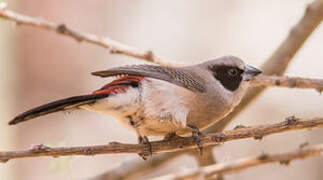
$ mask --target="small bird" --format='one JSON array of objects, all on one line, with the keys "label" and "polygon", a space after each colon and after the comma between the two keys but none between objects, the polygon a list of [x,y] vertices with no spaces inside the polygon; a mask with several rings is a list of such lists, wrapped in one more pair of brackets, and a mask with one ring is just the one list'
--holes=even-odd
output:
[{"label": "small bird", "polygon": [[93,72],[92,75],[103,77],[116,77],[113,81],[90,94],[72,97],[56,101],[34,108],[19,115],[9,122],[9,126],[54,112],[82,109],[113,116],[128,127],[136,132],[139,143],[148,144],[151,151],[151,146],[147,136],[161,136],[167,139],[178,136],[184,136],[192,132],[193,139],[202,153],[202,148],[200,144],[200,131],[219,121],[234,109],[240,102],[248,86],[248,81],[253,77],[261,73],[261,71],[244,63],[241,59],[233,56],[224,56],[217,59],[194,65],[179,67],[174,67],[151,65],[134,65],[111,68],[103,71]]}]

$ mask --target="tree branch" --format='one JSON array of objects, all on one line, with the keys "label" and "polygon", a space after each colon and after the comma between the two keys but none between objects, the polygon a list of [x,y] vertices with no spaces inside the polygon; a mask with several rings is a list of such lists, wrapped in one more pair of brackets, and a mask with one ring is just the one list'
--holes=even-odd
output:
[{"label": "tree branch", "polygon": [[150,162],[148,163],[145,161],[136,159],[124,162],[119,166],[116,168],[114,168],[94,177],[89,179],[90,180],[96,180],[100,179],[105,180],[128,180],[133,178],[134,177],[138,177],[158,168],[160,165],[172,160],[180,155],[184,154],[180,151],[176,152],[163,154],[157,154],[152,156],[153,159],[148,161]]},{"label": "tree branch", "polygon": [[46,20],[42,18],[36,18],[17,13],[13,11],[9,10],[4,2],[0,2],[0,17],[17,23],[17,25],[23,25],[37,27],[41,29],[57,32],[59,34],[64,35],[73,39],[79,42],[85,42],[99,46],[110,50],[110,53],[115,54],[121,54],[141,59],[154,63],[167,65],[166,61],[163,61],[163,58],[158,56],[154,55],[152,51],[141,51],[137,49],[123,44],[117,41],[113,40],[109,38],[97,36],[97,35],[84,32],[71,28],[64,24],[59,24]]},{"label": "tree branch", "polygon": [[[124,144],[116,142],[112,142],[107,145],[82,146],[74,147],[57,147],[53,148],[42,145],[38,145],[28,150],[22,151],[16,151],[0,152],[0,162],[6,162],[11,159],[31,157],[49,156],[56,157],[60,156],[81,155],[113,154],[118,153],[139,153],[149,155],[149,146],[145,144]],[[308,119],[298,119],[294,117],[289,117],[284,122],[268,125],[264,125],[252,127],[239,127],[234,129],[217,133],[206,134],[201,137],[201,145],[208,146],[220,144],[229,141],[248,138],[262,139],[265,136],[289,131],[293,131],[303,129],[309,129],[318,128],[323,126],[323,117]],[[189,149],[196,148],[193,137],[181,137],[176,139],[156,141],[151,142],[152,151],[153,153],[170,152],[180,151],[184,149]]]},{"label": "tree branch", "polygon": [[319,144],[321,145],[317,145],[309,147],[305,147],[299,148],[293,151],[283,153],[269,154],[263,154],[259,156],[240,159],[234,161],[212,165],[183,172],[162,176],[157,178],[153,178],[153,180],[186,180],[198,178],[198,177],[207,178],[211,177],[215,175],[220,175],[237,172],[242,170],[256,166],[262,165],[270,163],[278,162],[283,165],[288,165],[292,160],[301,159],[318,156],[323,156],[323,144]]},{"label": "tree branch", "polygon": [[319,92],[322,92],[323,90],[323,80],[321,79],[315,79],[296,77],[291,77],[285,76],[281,77],[275,76],[270,76],[260,75],[252,79],[251,84],[251,85],[256,86],[274,86],[292,88],[296,88],[311,89],[315,89]]},{"label": "tree branch", "polygon": [[[214,147],[210,146],[203,149],[203,155],[201,156],[200,152],[196,150],[191,153],[194,158],[195,158],[198,163],[199,167],[203,167],[211,165],[218,163],[217,162],[213,154],[213,148]],[[219,175],[215,177],[205,178],[205,180],[224,180],[224,177],[221,175]]]}]

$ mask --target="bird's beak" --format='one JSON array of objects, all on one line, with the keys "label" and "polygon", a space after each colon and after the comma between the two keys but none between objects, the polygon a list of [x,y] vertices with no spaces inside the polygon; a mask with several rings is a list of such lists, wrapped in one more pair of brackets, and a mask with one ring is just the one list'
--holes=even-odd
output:
[{"label": "bird's beak", "polygon": [[245,65],[245,71],[243,76],[243,80],[248,81],[253,77],[261,73],[262,73],[262,71],[256,68],[249,65]]}]

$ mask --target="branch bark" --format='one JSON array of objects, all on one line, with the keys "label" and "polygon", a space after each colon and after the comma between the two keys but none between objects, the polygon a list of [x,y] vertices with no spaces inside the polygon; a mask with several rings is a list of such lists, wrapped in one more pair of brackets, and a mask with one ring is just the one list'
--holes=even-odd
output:
[{"label": "branch bark", "polygon": [[317,145],[309,147],[305,147],[299,148],[293,151],[283,153],[269,154],[263,154],[259,156],[240,159],[231,162],[221,163],[213,165],[200,168],[194,169],[179,173],[162,176],[157,178],[153,178],[153,180],[187,180],[199,178],[206,179],[213,176],[220,175],[237,172],[242,170],[256,166],[263,165],[270,163],[278,162],[283,165],[288,165],[292,160],[301,159],[318,156],[323,156],[323,144],[319,144],[321,145]]},{"label": "branch bark", "polygon": [[36,18],[17,13],[8,9],[7,8],[5,3],[1,1],[0,8],[0,17],[14,22],[18,25],[24,25],[28,26],[37,27],[45,30],[57,32],[59,34],[64,35],[73,39],[79,42],[85,42],[99,46],[107,49],[113,54],[121,54],[145,60],[146,61],[166,65],[168,64],[163,58],[156,55],[150,50],[146,51],[142,51],[132,47],[123,44],[119,42],[106,37],[101,37],[94,34],[89,33],[80,31],[73,28],[71,28],[64,24],[59,24],[46,20],[42,18]]},{"label": "branch bark", "polygon": [[273,76],[260,75],[252,79],[251,84],[251,85],[256,86],[275,86],[279,87],[296,88],[311,89],[315,89],[319,92],[321,93],[323,90],[323,80],[321,79],[313,79],[307,78],[295,77],[281,76],[283,77]]},{"label": "branch bark", "polygon": [[[298,119],[292,116],[288,118],[283,122],[274,124],[251,127],[239,127],[234,129],[217,133],[206,134],[201,137],[201,145],[206,147],[208,146],[221,144],[228,141],[248,138],[261,139],[265,136],[289,131],[293,131],[303,129],[309,129],[318,128],[323,126],[323,117],[308,119]],[[0,152],[0,162],[6,162],[11,159],[31,157],[51,156],[53,157],[77,155],[90,155],[105,154],[128,153],[139,153],[149,155],[149,146],[145,144],[124,144],[117,142],[112,142],[107,145],[84,146],[72,147],[57,147],[53,148],[42,145],[38,145],[28,150],[22,151],[16,151]],[[193,137],[181,137],[168,140],[155,141],[151,142],[152,151],[153,153],[170,152],[174,152],[189,149],[196,148]]]}]

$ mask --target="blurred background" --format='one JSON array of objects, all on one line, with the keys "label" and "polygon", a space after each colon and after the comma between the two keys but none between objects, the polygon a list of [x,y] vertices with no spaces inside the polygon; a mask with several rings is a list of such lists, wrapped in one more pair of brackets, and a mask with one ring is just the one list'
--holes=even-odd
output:
[{"label": "blurred background", "polygon": [[[294,26],[302,16],[306,7],[310,0],[246,0],[242,1],[232,0],[206,0],[202,1],[186,0],[173,1],[125,0],[121,1],[105,0],[80,1],[76,0],[59,1],[55,0],[19,0],[6,0],[10,9],[35,17],[39,17],[102,36],[106,36],[131,46],[144,50],[150,50],[174,63],[197,63],[225,55],[234,55],[240,57],[249,64],[258,67],[268,58],[289,33],[290,28]],[[106,49],[85,43],[79,43],[66,37],[37,28],[22,26],[0,19],[0,151],[28,149],[33,145],[42,143],[53,146],[69,146],[103,144],[113,141],[136,143],[136,136],[118,124],[115,119],[103,115],[80,111],[68,114],[60,113],[50,115],[13,127],[8,127],[7,122],[17,114],[30,108],[61,98],[88,93],[99,88],[109,81],[89,75],[92,71],[105,69],[111,66],[140,63],[144,61],[120,55],[110,55]],[[140,158],[135,154],[121,155],[103,155],[91,157],[78,156],[58,158],[35,158],[12,160],[5,164],[0,164],[0,180],[38,180],[77,179],[95,176],[128,160]],[[308,117],[323,116],[322,96],[314,90],[304,90],[277,88],[270,88],[226,128],[229,129],[239,124],[251,126],[269,123],[281,122],[286,116]],[[260,141],[251,139],[229,142],[213,150],[219,163],[265,152],[282,152],[294,149],[304,142],[311,144],[323,143],[323,129],[308,131],[300,131],[269,136]],[[293,162],[288,166],[273,164],[258,167],[224,176],[228,180],[262,179],[266,180],[277,179],[322,179],[323,158],[311,158]],[[322,78],[323,54],[323,28],[321,24],[316,30],[295,57],[288,69],[286,75],[318,78]],[[198,166],[193,157],[183,156],[159,169],[154,175],[160,175]]]}]

